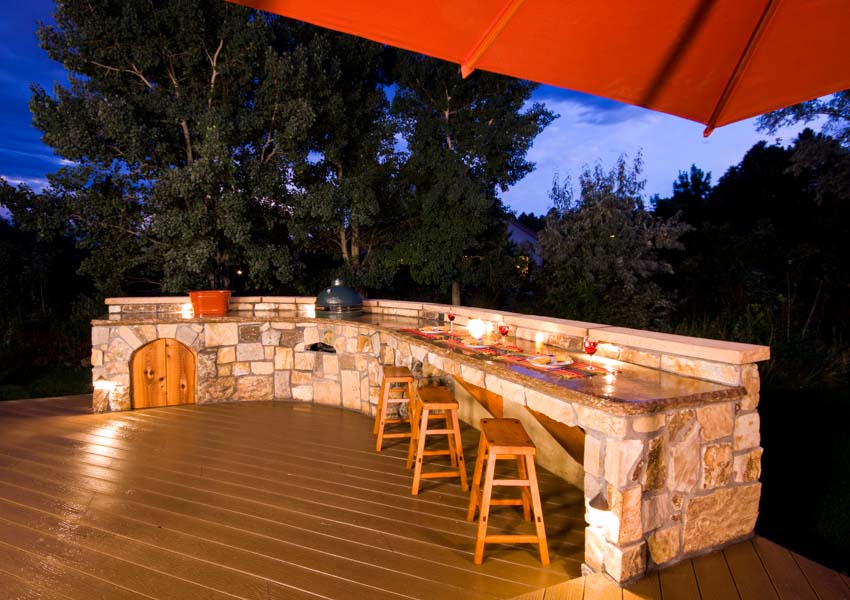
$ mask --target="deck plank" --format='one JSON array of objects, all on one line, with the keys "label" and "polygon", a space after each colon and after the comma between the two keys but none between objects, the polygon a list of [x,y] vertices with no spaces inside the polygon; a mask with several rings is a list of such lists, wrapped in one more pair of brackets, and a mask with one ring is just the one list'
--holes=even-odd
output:
[{"label": "deck plank", "polygon": [[579,577],[574,579],[546,588],[543,597],[544,600],[582,600],[584,596],[585,577]]},{"label": "deck plank", "polygon": [[777,593],[758,555],[752,542],[748,540],[727,547],[723,552],[742,600],[767,600],[778,599]]},{"label": "deck plank", "polygon": [[757,535],[753,540],[754,546],[781,600],[817,600],[817,596],[796,561],[788,550]]},{"label": "deck plank", "polygon": [[112,583],[117,587],[125,588],[150,597],[177,600],[202,597],[218,600],[234,597],[205,586],[197,585],[145,566],[84,548],[59,536],[57,532],[49,533],[43,530],[16,524],[0,516],[0,540],[31,554],[41,555],[46,560],[50,559],[58,562],[64,567],[74,569]]},{"label": "deck plank", "polygon": [[622,590],[618,585],[614,583],[606,576],[600,573],[598,573],[585,577],[584,596],[586,600],[623,600]]},{"label": "deck plank", "polygon": [[[309,454],[294,458],[287,453],[279,454],[278,459],[257,458],[260,449],[252,448],[239,458],[233,448],[213,449],[206,446],[197,450],[198,454],[182,457],[191,460],[196,465],[202,461],[209,470],[212,460],[224,460],[226,463],[216,463],[222,470],[258,476],[277,470],[285,469],[289,477],[299,476],[318,481],[323,481],[319,475],[323,471],[307,461],[317,458]],[[563,510],[564,502],[559,506],[560,510],[547,513],[553,527],[558,529],[558,533],[573,531],[578,544],[583,536],[582,500],[575,489],[560,482],[561,488],[572,494],[575,500],[569,507],[575,510]],[[351,485],[360,495],[369,494],[376,478],[385,477],[390,470],[379,462],[373,462],[371,469],[359,475],[351,475],[352,468],[349,461],[344,475],[335,477],[334,482],[344,486]],[[461,494],[458,486],[445,485],[438,496],[429,493],[426,498],[436,498],[441,504],[455,499],[459,507],[464,509],[468,498]],[[392,482],[401,492],[409,487],[409,475],[402,471],[396,473]],[[86,443],[98,443],[92,434],[72,434],[74,438]],[[337,462],[321,462],[323,469],[339,469],[344,466]],[[370,449],[368,459],[372,461],[380,460],[382,455],[377,455]],[[427,510],[429,500],[421,500],[417,510]],[[107,440],[105,448],[120,451],[111,440]],[[309,444],[309,440],[298,440],[294,444],[301,446]],[[500,517],[494,514],[493,525],[498,525]],[[133,448],[145,442],[133,439]],[[334,449],[335,457],[340,453]],[[347,479],[337,483],[336,479]],[[437,506],[437,510],[442,510],[442,506]],[[248,460],[254,460],[252,465]]]},{"label": "deck plank", "polygon": [[[353,492],[356,496],[356,502],[365,501],[383,508],[387,502],[386,491],[376,491],[367,487],[365,482],[359,486],[351,484],[340,485],[335,478],[312,478],[312,481],[321,483],[321,489],[304,481],[296,482],[290,467],[285,467],[286,474],[285,481],[280,481],[279,469],[263,473],[264,477],[243,473],[250,470],[250,465],[229,465],[227,469],[219,469],[221,464],[200,458],[191,464],[197,464],[203,462],[205,477],[219,483],[232,484],[240,488],[251,488],[258,484],[272,492],[294,488],[301,494],[306,490],[315,491],[319,494],[330,493],[348,503]],[[396,490],[403,495],[394,497],[386,510],[396,516],[392,518],[400,519],[399,514],[413,514],[417,520],[432,511],[441,513],[444,520],[446,510],[458,511],[456,517],[464,515],[466,508],[466,497],[460,502],[447,501],[442,496],[432,495],[424,495],[420,498],[409,497],[407,480],[402,489]],[[582,532],[576,527],[572,519],[565,521],[550,517],[547,524],[556,544],[571,535],[577,548],[581,541]],[[109,457],[122,458],[122,451],[110,445],[102,457],[104,461]],[[523,523],[512,516],[507,516],[505,522],[514,526]],[[137,472],[150,472],[151,466],[145,464],[132,469]],[[493,522],[497,528],[502,524],[501,517],[494,517]],[[166,456],[157,461],[162,465],[167,465],[169,460]],[[192,477],[196,477],[196,472],[187,473]],[[86,460],[91,459],[92,455],[87,455]],[[102,446],[95,451],[102,452]],[[255,481],[250,477],[259,477]],[[90,447],[85,451],[92,452]]]},{"label": "deck plank", "polygon": [[[190,498],[193,502],[209,505],[214,504],[237,512],[246,513],[260,509],[267,518],[274,519],[279,515],[282,509],[271,502],[257,503],[255,499],[249,499],[245,496],[226,495],[222,498],[217,498],[218,490],[213,486],[198,485],[190,487],[185,487],[185,476],[180,480],[175,476],[170,479],[152,478],[144,475],[145,467],[134,468],[135,477],[141,472],[140,479],[127,480],[126,476],[112,470],[103,470],[96,464],[87,470],[91,474],[95,473],[102,478],[117,480],[121,475],[126,483],[132,483],[139,487],[134,489],[134,494],[152,490],[157,494],[178,498]],[[397,521],[382,519],[371,514],[359,515],[361,526],[371,521],[384,535],[391,534],[397,527]],[[313,517],[315,512],[323,508],[304,501],[303,506],[298,509],[299,498],[290,497],[285,510],[291,512],[294,508],[304,517]],[[52,461],[63,460],[47,454],[37,455],[18,452],[16,457],[36,460],[38,465],[45,467]],[[470,530],[465,535],[465,544],[471,549],[474,536],[474,525],[463,520],[459,525]],[[331,519],[335,516],[337,521],[347,508],[341,507],[321,516]],[[523,547],[523,552],[535,567],[539,566],[536,556],[532,557],[527,548]],[[429,530],[432,535],[444,535],[444,530]],[[54,477],[61,477],[61,468],[57,465]],[[3,465],[4,457],[0,449],[0,465]]]},{"label": "deck plank", "polygon": [[53,590],[47,590],[42,586],[32,581],[21,579],[4,570],[0,566],[0,586],[3,596],[6,600],[43,600],[46,598],[67,599],[68,597]]},{"label": "deck plank", "polygon": [[[47,590],[40,598],[49,598],[54,595],[72,600],[89,600],[93,598],[108,598],[118,600],[140,600],[146,597],[64,565],[53,557],[24,551],[17,547],[0,540],[0,569],[8,575],[31,584],[37,590]],[[3,582],[8,579],[0,572],[0,589],[4,589]]]},{"label": "deck plank", "polygon": [[[71,528],[63,517],[34,507],[13,504],[5,498],[0,498],[0,509],[6,521],[70,542],[74,548],[105,556],[120,557],[122,561],[136,567],[150,569],[161,575],[166,575],[195,587],[186,587],[187,593],[199,595],[204,587],[226,596],[261,600],[271,596],[282,598],[300,594],[304,585],[342,594],[347,588],[335,580],[323,588],[322,583],[314,580],[315,574],[305,573],[298,580],[298,573],[286,571],[287,583],[282,584],[271,579],[248,574],[232,565],[239,562],[237,553],[222,551],[223,561],[216,563],[214,558],[197,556],[202,545],[199,541],[180,547],[168,546],[163,539],[150,539],[141,527],[116,533],[89,525],[84,516],[75,516]],[[32,505],[42,505],[49,509],[50,497],[35,498],[33,494],[20,493],[16,498]],[[159,538],[167,538],[171,532],[158,530]]]},{"label": "deck plank", "polygon": [[[580,577],[584,533],[583,494],[542,468],[538,474],[553,564],[543,568],[533,548],[523,545],[494,545],[481,567],[471,563],[475,525],[464,520],[468,497],[455,483],[431,482],[419,497],[410,496],[405,440],[375,453],[370,417],[331,407],[269,402],[157,408],[122,413],[90,414],[90,397],[0,403],[0,588],[5,596],[89,598],[195,597],[313,598],[321,596],[386,598],[415,597],[521,598],[525,600],[652,600],[750,598],[850,599],[850,580],[760,538],[656,572],[622,590],[603,575]],[[511,508],[493,513],[492,527],[508,532],[527,526]],[[467,465],[473,465],[478,433],[467,426],[462,431]],[[43,580],[41,596],[21,584]]]},{"label": "deck plank", "polygon": [[691,561],[683,561],[659,571],[659,574],[662,596],[664,600],[692,600],[700,597],[699,593],[699,589],[693,567]]},{"label": "deck plank", "polygon": [[650,573],[636,582],[628,586],[623,589],[623,600],[662,600],[660,578],[657,571]]},{"label": "deck plank", "polygon": [[[536,554],[524,546],[499,545],[480,568],[471,562],[476,525],[465,520],[467,498],[456,485],[435,486],[419,498],[411,497],[402,451],[375,454],[369,417],[334,409],[257,402],[254,406],[162,408],[104,415],[69,415],[40,406],[14,422],[0,420],[0,517],[7,533],[23,526],[88,557],[112,554],[111,571],[96,572],[91,563],[62,565],[81,576],[121,584],[120,567],[150,561],[148,568],[181,581],[185,598],[197,597],[192,584],[219,593],[252,597],[299,597],[302,593],[341,597],[438,597],[503,598],[536,593],[578,575],[583,553],[583,523],[580,492],[541,470],[551,504],[548,523],[554,564],[543,569]],[[494,526],[510,530],[525,523],[508,511],[494,519]],[[145,588],[148,570],[140,581],[131,580],[130,591],[158,594],[159,590]],[[59,537],[69,515],[73,515],[73,530]],[[466,431],[472,449],[477,433]],[[567,498],[571,505],[557,507],[560,498]],[[274,588],[285,580],[294,588]],[[19,543],[10,552],[26,553]],[[110,597],[108,592],[88,596]]]},{"label": "deck plank", "polygon": [[739,596],[734,580],[722,552],[718,552],[691,559],[702,599],[737,600]]},{"label": "deck plank", "polygon": [[850,599],[850,591],[837,573],[818,563],[795,553],[791,553],[793,557],[802,570],[820,600],[845,600]]}]

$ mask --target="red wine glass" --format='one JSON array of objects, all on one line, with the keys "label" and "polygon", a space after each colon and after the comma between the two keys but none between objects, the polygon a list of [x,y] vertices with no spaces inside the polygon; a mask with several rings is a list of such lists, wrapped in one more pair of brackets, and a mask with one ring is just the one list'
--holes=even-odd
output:
[{"label": "red wine glass", "polygon": [[592,362],[593,356],[596,352],[598,347],[598,340],[591,337],[585,337],[583,340],[583,348],[585,352],[590,356],[590,362],[588,370],[593,370]]},{"label": "red wine glass", "polygon": [[453,320],[454,322],[456,316],[454,312],[449,311],[446,315],[446,316],[450,323],[450,331],[453,331]]},{"label": "red wine glass", "polygon": [[502,346],[506,345],[506,337],[510,330],[509,328],[510,327],[505,324],[501,324],[497,327],[499,332],[502,337]]}]

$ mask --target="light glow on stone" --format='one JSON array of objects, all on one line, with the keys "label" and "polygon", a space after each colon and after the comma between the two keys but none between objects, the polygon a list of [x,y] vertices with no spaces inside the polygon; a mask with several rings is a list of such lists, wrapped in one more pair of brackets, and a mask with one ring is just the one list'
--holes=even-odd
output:
[{"label": "light glow on stone", "polygon": [[185,303],[181,306],[181,317],[186,319],[190,319],[194,317],[194,310],[191,302]]},{"label": "light glow on stone", "polygon": [[535,340],[535,347],[538,351],[542,350],[546,340],[546,335],[542,332],[538,331],[535,335],[534,342]]}]

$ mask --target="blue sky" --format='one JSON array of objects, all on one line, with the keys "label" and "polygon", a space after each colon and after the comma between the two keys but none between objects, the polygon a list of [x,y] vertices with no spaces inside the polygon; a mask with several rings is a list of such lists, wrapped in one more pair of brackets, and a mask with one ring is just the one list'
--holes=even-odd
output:
[{"label": "blue sky", "polygon": [[[502,196],[507,205],[518,212],[545,213],[551,205],[547,195],[555,173],[576,181],[582,168],[599,162],[608,169],[622,153],[632,158],[641,150],[644,156],[647,198],[655,193],[668,197],[679,171],[687,171],[692,163],[712,173],[714,183],[731,166],[739,162],[748,148],[761,139],[774,140],[756,132],[754,119],[719,128],[708,139],[702,136],[704,125],[652,111],[549,86],[541,86],[535,93],[533,100],[542,101],[559,116],[536,140],[528,158],[536,163],[536,170]],[[64,70],[39,48],[35,33],[37,20],[49,21],[54,3],[50,0],[26,0],[5,5],[0,30],[0,175],[13,184],[24,183],[37,190],[46,185],[46,174],[54,171],[63,163],[40,139],[40,132],[32,126],[28,105],[31,81],[52,90],[54,83],[67,83]],[[780,142],[789,144],[801,127],[780,132]]]}]

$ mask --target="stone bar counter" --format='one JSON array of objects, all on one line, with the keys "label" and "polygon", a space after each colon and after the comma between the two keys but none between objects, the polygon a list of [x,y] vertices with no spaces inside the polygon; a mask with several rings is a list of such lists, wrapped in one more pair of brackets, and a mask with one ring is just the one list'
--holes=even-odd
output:
[{"label": "stone bar counter", "polygon": [[[97,412],[128,410],[140,406],[145,374],[180,373],[180,385],[160,384],[174,390],[175,402],[208,403],[265,400],[309,402],[338,406],[374,416],[377,404],[382,365],[410,366],[423,385],[435,381],[451,385],[461,405],[461,419],[476,427],[480,417],[518,417],[538,447],[538,462],[585,491],[585,566],[622,583],[691,556],[706,553],[753,535],[760,495],[759,375],[756,363],[769,358],[769,348],[475,308],[400,301],[366,300],[363,316],[352,320],[315,319],[313,297],[233,297],[228,316],[193,318],[188,298],[108,298],[108,316],[92,321],[93,408]],[[452,349],[403,330],[441,323],[450,308],[457,316],[454,326],[463,328],[470,319],[481,319],[492,327],[503,322],[511,327],[510,343],[530,351],[568,353],[579,359],[583,337],[590,334],[601,342],[593,363],[606,374],[560,381]],[[160,368],[142,362],[147,349],[158,343],[167,344],[166,356],[181,356],[179,365]],[[318,341],[333,347],[336,353],[310,351]]]}]

